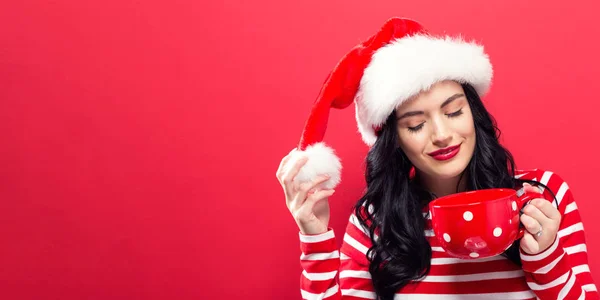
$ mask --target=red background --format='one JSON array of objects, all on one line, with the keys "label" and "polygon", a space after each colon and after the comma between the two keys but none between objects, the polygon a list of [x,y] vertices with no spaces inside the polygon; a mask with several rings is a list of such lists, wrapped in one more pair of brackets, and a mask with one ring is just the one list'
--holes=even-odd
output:
[{"label": "red background", "polygon": [[[296,145],[311,105],[328,71],[349,48],[375,31],[388,18],[395,15],[416,18],[435,33],[463,34],[485,44],[495,66],[495,82],[485,101],[503,129],[502,141],[511,149],[520,168],[538,167],[555,171],[570,183],[586,226],[591,272],[600,272],[600,242],[591,238],[599,235],[600,216],[594,191],[600,166],[595,147],[600,132],[597,82],[600,72],[597,16],[598,2],[548,1],[377,1],[213,1],[66,1],[2,1],[0,8],[0,280],[2,299],[299,299],[299,254],[297,229],[287,209],[275,173],[279,160]],[[352,108],[332,113],[326,141],[336,149],[344,162],[343,182],[332,199],[332,224],[340,241],[349,211],[363,189],[363,158],[368,149],[359,140]]]}]

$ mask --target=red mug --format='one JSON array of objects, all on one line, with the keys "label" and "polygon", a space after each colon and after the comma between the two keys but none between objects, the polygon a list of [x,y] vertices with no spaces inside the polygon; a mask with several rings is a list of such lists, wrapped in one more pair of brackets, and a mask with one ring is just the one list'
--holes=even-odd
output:
[{"label": "red mug", "polygon": [[497,188],[472,191],[454,194],[442,197],[430,202],[429,207],[434,234],[442,247],[449,255],[459,258],[468,259],[492,257],[502,253],[511,246],[513,242],[523,237],[525,229],[520,224],[520,211],[525,204],[532,199],[541,197],[540,193],[526,192],[522,189],[517,190]]}]

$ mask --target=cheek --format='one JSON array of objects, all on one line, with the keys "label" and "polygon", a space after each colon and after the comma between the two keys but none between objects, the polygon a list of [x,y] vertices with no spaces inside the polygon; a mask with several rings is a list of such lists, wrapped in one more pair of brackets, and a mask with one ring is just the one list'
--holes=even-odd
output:
[{"label": "cheek", "polygon": [[472,116],[469,112],[469,116],[464,118],[459,122],[456,123],[457,126],[455,128],[456,132],[461,136],[468,139],[474,139],[475,137],[475,132],[474,123],[472,117]]},{"label": "cheek", "polygon": [[472,154],[475,148],[476,140],[476,133],[473,120],[470,116],[469,118],[465,118],[463,122],[458,122],[461,124],[457,124],[456,131],[458,135],[460,140],[464,141],[467,144],[465,144],[467,152],[466,153]]},{"label": "cheek", "polygon": [[459,132],[462,137],[469,139],[474,139],[476,135],[474,125],[471,123],[467,124],[465,124],[465,126],[461,128]]},{"label": "cheek", "polygon": [[412,134],[407,132],[403,132],[399,134],[399,138],[400,146],[405,154],[410,158],[414,157],[418,155],[423,152],[426,147],[427,143],[427,138],[425,133],[421,132],[416,134]]}]

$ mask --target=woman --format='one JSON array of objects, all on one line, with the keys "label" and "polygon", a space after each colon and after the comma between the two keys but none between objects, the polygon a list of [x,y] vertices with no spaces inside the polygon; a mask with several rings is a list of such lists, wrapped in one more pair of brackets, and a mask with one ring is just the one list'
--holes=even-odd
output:
[{"label": "woman", "polygon": [[[412,20],[392,18],[377,33],[350,51],[329,75],[307,121],[299,147],[282,159],[277,176],[284,189],[287,205],[300,229],[302,277],[301,292],[304,299],[536,299],[599,299],[588,265],[584,232],[577,208],[567,184],[555,173],[539,170],[516,171],[511,153],[499,144],[497,126],[479,98],[489,90],[492,74],[491,64],[481,45],[447,37],[438,38],[427,33],[420,24]],[[483,259],[461,260],[448,256],[433,237],[426,205],[435,198],[463,191],[500,187],[518,189],[522,187],[541,194],[522,210],[521,221],[527,233],[501,256]],[[367,190],[356,205],[348,224],[341,249],[337,250],[334,232],[328,227],[329,209],[327,200],[340,180],[340,162],[331,149],[322,143],[330,107],[344,108],[355,102],[358,127],[364,142],[371,147],[367,157],[366,176]]]}]

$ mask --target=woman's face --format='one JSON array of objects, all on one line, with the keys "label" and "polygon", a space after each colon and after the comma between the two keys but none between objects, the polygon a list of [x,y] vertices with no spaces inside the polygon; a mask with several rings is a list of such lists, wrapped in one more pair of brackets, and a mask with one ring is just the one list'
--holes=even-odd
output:
[{"label": "woman's face", "polygon": [[430,178],[445,179],[450,179],[460,175],[466,168],[473,154],[476,140],[473,118],[470,108],[461,85],[453,81],[444,81],[436,84],[429,90],[421,93],[403,104],[396,111],[397,123],[400,146],[417,170]]}]

